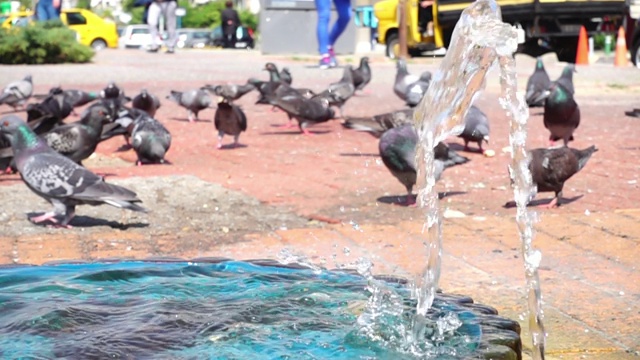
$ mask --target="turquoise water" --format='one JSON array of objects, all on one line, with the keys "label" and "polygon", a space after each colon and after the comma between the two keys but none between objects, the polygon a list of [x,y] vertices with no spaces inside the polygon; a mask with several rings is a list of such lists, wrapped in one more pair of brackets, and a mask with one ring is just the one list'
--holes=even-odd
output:
[{"label": "turquoise water", "polygon": [[[389,329],[380,331],[375,340],[358,329],[357,318],[370,294],[366,289],[368,284],[364,278],[348,273],[257,265],[252,263],[227,261],[219,263],[175,263],[131,262],[76,264],[34,267],[25,266],[0,268],[0,358],[5,359],[121,359],[414,359],[401,349],[383,348],[401,332],[393,330],[415,312],[415,304],[408,300],[409,294],[401,285],[387,283],[389,287],[404,299],[404,314],[397,318],[381,317]],[[476,345],[471,339],[479,337],[480,327],[474,324],[473,313],[458,311],[463,325],[453,331],[452,335],[433,344],[439,359],[465,358],[473,352]],[[458,310],[452,305],[436,301],[432,312],[436,315]]]}]

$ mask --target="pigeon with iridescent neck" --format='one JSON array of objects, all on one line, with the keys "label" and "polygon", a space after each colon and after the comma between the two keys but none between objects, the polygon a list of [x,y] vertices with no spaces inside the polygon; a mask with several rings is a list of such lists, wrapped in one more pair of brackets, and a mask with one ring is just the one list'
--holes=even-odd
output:
[{"label": "pigeon with iridescent neck", "polygon": [[544,125],[550,132],[549,140],[551,146],[558,140],[562,140],[564,145],[567,146],[568,142],[574,140],[573,133],[580,123],[580,110],[570,91],[561,84],[556,82],[552,84],[549,90],[547,90],[548,95],[545,102],[543,119]]},{"label": "pigeon with iridescent neck", "polygon": [[543,107],[546,95],[546,90],[550,87],[551,81],[545,69],[542,58],[538,57],[536,61],[536,66],[534,72],[529,78],[527,82],[525,98],[526,102],[529,107]]},{"label": "pigeon with iridescent neck", "polygon": [[74,216],[76,206],[86,204],[93,206],[107,204],[117,207],[136,211],[147,212],[144,208],[137,204],[141,201],[134,192],[122,187],[107,183],[100,177],[50,148],[43,139],[37,136],[22,119],[14,115],[10,115],[0,118],[0,133],[11,140],[16,165],[21,177],[29,189],[52,204],[54,210],[29,219],[36,224],[48,221],[59,227],[72,227],[68,224]]},{"label": "pigeon with iridescent neck", "polygon": [[138,157],[136,165],[140,166],[144,164],[162,164],[166,163],[165,157],[171,145],[171,134],[159,121],[153,118],[146,113],[142,113],[134,120],[131,138],[131,144]]}]

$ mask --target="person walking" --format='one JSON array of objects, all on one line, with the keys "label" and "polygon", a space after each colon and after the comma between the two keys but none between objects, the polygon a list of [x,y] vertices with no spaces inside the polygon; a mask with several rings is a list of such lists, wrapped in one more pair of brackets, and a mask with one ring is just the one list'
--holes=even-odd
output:
[{"label": "person walking", "polygon": [[39,0],[36,6],[36,19],[39,21],[43,21],[59,19],[60,17],[61,0]]},{"label": "person walking", "polygon": [[225,2],[225,8],[221,12],[221,20],[223,32],[224,40],[223,48],[234,48],[237,40],[236,33],[239,26],[241,25],[238,13],[233,7],[233,2],[229,0]]},{"label": "person walking", "polygon": [[167,53],[171,54],[175,52],[175,48],[177,41],[176,30],[177,18],[175,13],[177,6],[176,0],[155,0],[149,5],[147,17],[147,22],[152,42],[148,52],[157,52],[161,45],[161,40],[158,29],[160,17],[164,17],[164,23],[168,34],[167,47]]},{"label": "person walking", "polygon": [[319,68],[324,69],[338,66],[335,56],[334,46],[336,42],[348,25],[351,18],[351,0],[333,0],[338,17],[329,33],[329,25],[331,13],[331,4],[332,0],[315,0],[318,17],[317,28],[317,35],[320,57]]}]

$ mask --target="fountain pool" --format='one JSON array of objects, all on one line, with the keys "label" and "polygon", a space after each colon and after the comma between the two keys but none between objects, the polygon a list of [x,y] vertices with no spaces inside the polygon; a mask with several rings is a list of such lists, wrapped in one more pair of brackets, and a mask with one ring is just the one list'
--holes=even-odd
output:
[{"label": "fountain pool", "polygon": [[[320,271],[297,265],[285,265],[269,260],[240,262],[223,259],[190,260],[60,264],[39,266],[8,266],[0,268],[0,359],[101,358],[206,359],[417,359],[401,349],[388,346],[415,311],[415,302],[409,300],[409,292],[402,279],[368,279],[348,271]],[[438,294],[428,316],[438,330],[426,335],[424,341],[436,359],[469,359],[473,358],[518,359],[521,352],[518,323],[498,316],[493,308],[473,303],[469,297]],[[403,305],[397,316],[379,317],[384,329],[373,337],[362,332],[356,321],[371,294],[367,289],[373,281],[394,291]]]}]

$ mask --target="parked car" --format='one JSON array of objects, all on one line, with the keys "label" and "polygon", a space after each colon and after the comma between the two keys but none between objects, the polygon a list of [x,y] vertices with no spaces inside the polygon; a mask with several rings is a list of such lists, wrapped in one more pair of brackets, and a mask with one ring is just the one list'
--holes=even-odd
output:
[{"label": "parked car", "polygon": [[[253,32],[251,29],[244,26],[240,26],[237,30],[236,35],[237,41],[235,47],[245,49],[250,49],[254,47],[254,43]],[[223,27],[219,26],[214,28],[211,35],[213,46],[217,46],[222,47],[224,44],[222,28]]]},{"label": "parked car", "polygon": [[[130,25],[125,27],[124,28],[118,42],[118,48],[133,48],[140,49],[138,48],[146,49],[152,45],[151,36],[149,29],[147,25]],[[159,43],[163,40],[159,39]]]},{"label": "parked car", "polygon": [[[89,10],[76,8],[62,10],[61,17],[61,21],[65,24],[72,30],[76,32],[79,42],[96,50],[100,50],[107,47],[115,49],[118,45],[118,34],[116,24],[109,20],[105,20]],[[8,15],[1,24],[2,27],[9,28],[16,26],[25,26],[33,21],[33,12],[29,11],[22,11],[13,13]]]},{"label": "parked car", "polygon": [[212,45],[211,31],[207,29],[192,29],[185,28],[177,30],[177,36],[178,38],[176,46],[179,48],[203,48]]}]

